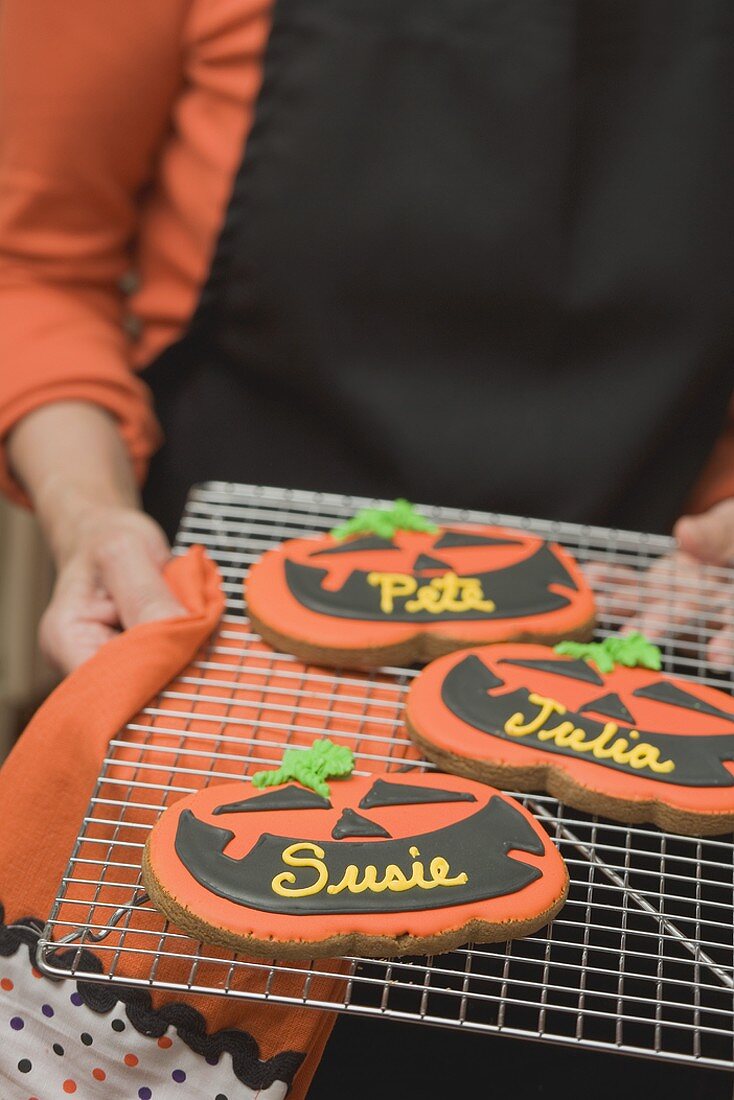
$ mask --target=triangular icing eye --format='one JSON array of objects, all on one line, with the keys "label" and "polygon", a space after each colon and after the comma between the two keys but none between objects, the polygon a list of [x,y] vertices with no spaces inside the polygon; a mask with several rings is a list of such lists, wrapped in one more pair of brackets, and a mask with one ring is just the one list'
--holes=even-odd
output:
[{"label": "triangular icing eye", "polygon": [[582,660],[571,660],[555,659],[542,660],[502,659],[501,663],[539,671],[543,671],[600,686],[604,686],[604,681],[589,664]]},{"label": "triangular icing eye", "polygon": [[634,691],[633,695],[640,698],[648,699],[724,719],[734,724],[734,715],[718,708],[706,702],[687,692],[668,681],[662,680]]},{"label": "triangular icing eye", "polygon": [[261,795],[217,807],[213,812],[214,816],[223,814],[256,811],[318,809],[332,809],[332,804],[328,799],[324,798],[313,791],[294,785],[289,785],[279,790],[267,791]]},{"label": "triangular icing eye", "polygon": [[485,536],[457,531],[448,530],[443,532],[441,536],[434,544],[434,550],[467,547],[513,545],[518,545],[520,540],[512,538]]},{"label": "triangular icing eye", "polygon": [[450,564],[425,554],[420,554],[416,559],[413,567],[416,571],[438,569],[449,570],[452,568]]},{"label": "triangular icing eye", "polygon": [[587,703],[579,709],[580,714],[590,712],[634,725],[636,721],[617,693],[609,693]]},{"label": "triangular icing eye", "polygon": [[331,833],[332,838],[337,840],[349,837],[372,837],[391,838],[391,834],[380,825],[358,814],[350,808],[345,808]]},{"label": "triangular icing eye", "polygon": [[369,535],[347,541],[340,545],[322,550],[316,550],[310,553],[308,557],[318,557],[355,552],[383,550],[391,550],[396,551],[400,549],[393,541],[379,536]]},{"label": "triangular icing eye", "polygon": [[[461,695],[472,694],[478,691],[492,692],[495,688],[504,686],[505,682],[492,670],[488,668],[480,658],[475,655],[471,655],[466,657],[456,665],[447,675],[444,681],[444,686],[449,681],[453,684],[457,685],[457,689]],[[442,687],[442,697],[445,691]]]},{"label": "triangular icing eye", "polygon": [[455,802],[476,802],[475,796],[468,792],[458,792],[449,790],[392,783],[382,780],[376,780],[368,792],[359,803],[360,809],[369,809],[384,806],[393,806]]}]

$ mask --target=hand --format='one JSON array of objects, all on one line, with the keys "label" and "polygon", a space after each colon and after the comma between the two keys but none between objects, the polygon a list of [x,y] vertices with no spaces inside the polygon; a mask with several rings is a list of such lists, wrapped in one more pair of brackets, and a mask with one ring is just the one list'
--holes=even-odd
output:
[{"label": "hand", "polygon": [[675,526],[674,533],[682,550],[697,561],[722,566],[734,566],[734,498],[720,502],[702,515],[681,517]]},{"label": "hand", "polygon": [[84,402],[64,401],[41,406],[22,419],[9,435],[7,446],[11,467],[30,497],[55,561],[57,576],[53,597],[40,623],[39,644],[49,661],[64,673],[72,671],[119,631],[142,622],[186,614],[185,609],[175,600],[161,574],[171,552],[159,526],[142,512],[133,468],[115,421],[105,410]]},{"label": "hand", "polygon": [[143,622],[181,615],[187,612],[172,595],[162,575],[162,569],[171,554],[164,533],[151,518],[135,508],[120,506],[92,506],[65,531],[62,550],[59,555],[57,578],[52,598],[41,620],[39,631],[40,648],[48,660],[64,674],[72,671],[121,630]]},{"label": "hand", "polygon": [[673,532],[678,544],[675,552],[656,561],[645,574],[627,567],[594,563],[585,570],[597,590],[600,615],[613,621],[623,620],[622,631],[639,630],[652,640],[660,642],[674,638],[689,655],[717,670],[731,669],[734,664],[734,569],[725,567],[734,567],[734,499],[729,499],[696,516],[683,516],[676,524]]}]

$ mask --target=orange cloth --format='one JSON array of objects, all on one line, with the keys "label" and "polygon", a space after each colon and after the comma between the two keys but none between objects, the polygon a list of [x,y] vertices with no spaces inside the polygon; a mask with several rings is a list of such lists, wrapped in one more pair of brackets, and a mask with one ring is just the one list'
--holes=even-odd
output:
[{"label": "orange cloth", "polygon": [[[1,0],[0,17],[0,441],[21,417],[49,401],[78,398],[100,404],[117,418],[141,480],[160,436],[146,388],[134,374],[180,334],[187,322],[206,274],[244,140],[249,131],[262,76],[262,60],[270,26],[272,0],[128,0],[114,5],[97,0]],[[710,504],[734,493],[734,442],[730,442],[722,465],[706,473],[695,497]],[[23,499],[0,455],[0,488],[17,501]],[[132,271],[139,287],[128,297],[119,284]]]},{"label": "orange cloth", "polygon": [[[225,606],[217,569],[199,546],[169,565],[165,575],[175,595],[191,612],[186,617],[142,624],[120,634],[61,683],[36,713],[0,771],[0,895],[8,923],[29,917],[45,920],[51,910],[111,738],[187,665],[214,629]],[[306,1054],[288,1098],[300,1100],[305,1094],[333,1025],[333,1013],[223,997],[199,997],[155,991],[153,1008],[175,1001],[193,1006],[204,1016],[209,1034],[228,1027],[246,1031],[256,1039],[262,1060],[288,1050]],[[58,916],[74,925],[82,918],[74,900],[85,902],[84,915],[92,909],[94,923],[106,923],[114,906],[130,902],[130,889],[71,884]],[[104,805],[93,835],[123,844],[132,837],[138,843],[145,834],[126,823],[136,820],[137,809],[125,817],[125,825],[106,824],[116,813],[114,805]],[[159,933],[160,917],[148,910],[135,914],[126,933],[125,947],[151,949],[151,937],[134,933],[153,922]],[[270,992],[299,998],[303,992],[304,976],[295,966],[293,977],[286,971],[277,974]],[[132,979],[149,974],[150,958],[133,952],[122,954],[117,971]],[[159,979],[186,984],[191,962],[167,958],[156,972]],[[260,990],[265,984],[268,967],[237,972],[230,983],[235,988]],[[140,820],[151,821],[150,802],[157,797],[164,806],[169,792],[143,789],[136,796],[141,802]],[[139,754],[134,741],[121,753],[131,764],[112,769],[117,778],[130,779]],[[149,783],[170,783],[170,760],[161,752],[161,773],[150,771],[144,776]],[[332,1001],[334,980],[323,978],[313,982],[310,995]],[[114,867],[114,880],[137,882],[136,868]],[[99,859],[100,846],[83,842],[77,856]],[[116,941],[111,936],[106,950],[96,950],[104,966]],[[201,964],[196,979],[207,984],[207,966]],[[102,792],[119,800],[122,786]],[[210,975],[211,982],[221,981],[221,965]],[[149,753],[151,738],[141,736]],[[162,747],[171,739],[161,733]],[[339,962],[326,964],[337,970]]]},{"label": "orange cloth", "polygon": [[200,548],[193,548],[184,558],[174,559],[165,572],[171,588],[191,614],[183,618],[141,624],[117,636],[59,684],[37,711],[0,770],[0,811],[4,816],[0,836],[0,882],[7,919],[12,920],[28,914],[47,916],[83,817],[110,738],[183,667],[216,626],[224,606],[217,569]]}]

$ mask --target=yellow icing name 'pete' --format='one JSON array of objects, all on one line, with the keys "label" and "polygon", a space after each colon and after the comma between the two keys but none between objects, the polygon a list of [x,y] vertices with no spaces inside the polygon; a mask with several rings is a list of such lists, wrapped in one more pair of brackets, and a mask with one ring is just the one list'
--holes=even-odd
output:
[{"label": "yellow icing name 'pete'", "polygon": [[425,611],[437,614],[448,611],[459,612],[477,610],[492,612],[497,608],[493,600],[485,598],[479,578],[458,576],[452,571],[431,579],[427,584],[420,586],[418,580],[410,574],[370,572],[367,577],[367,584],[380,588],[380,607],[383,613],[389,614],[394,611],[396,599],[416,596],[405,603],[404,610],[410,613]]},{"label": "yellow icing name 'pete'", "polygon": [[521,738],[532,734],[540,741],[552,741],[558,746],[579,753],[587,753],[599,760],[609,759],[619,764],[624,764],[638,770],[647,769],[655,773],[668,774],[676,768],[673,759],[660,761],[660,749],[646,742],[630,745],[630,741],[638,741],[640,733],[636,730],[625,731],[628,737],[618,737],[620,727],[614,722],[606,723],[601,733],[593,738],[587,740],[587,733],[568,720],[549,728],[545,728],[548,721],[555,715],[564,715],[568,709],[560,702],[532,693],[529,697],[529,701],[540,708],[538,714],[528,722],[520,711],[512,715],[505,724],[504,730],[509,736]]},{"label": "yellow icing name 'pete'", "polygon": [[[292,844],[283,851],[281,859],[287,867],[308,868],[316,872],[316,880],[309,885],[296,887],[297,875],[291,871],[281,872],[272,879],[271,887],[274,892],[285,897],[300,897],[318,894],[325,889],[328,894],[337,894],[345,890],[356,894],[366,892],[380,893],[384,891],[401,892],[417,888],[428,890],[438,887],[453,887],[464,885],[468,880],[467,874],[462,872],[453,877],[449,877],[450,868],[447,860],[437,855],[430,861],[428,878],[422,861],[413,859],[410,875],[406,875],[396,864],[388,864],[381,878],[378,874],[377,868],[370,864],[361,869],[354,864],[348,865],[340,881],[336,883],[329,883],[329,872],[324,862],[325,850],[316,843],[303,841]],[[416,857],[421,854],[415,846],[410,846],[410,856]],[[304,856],[298,853],[311,853]]]}]

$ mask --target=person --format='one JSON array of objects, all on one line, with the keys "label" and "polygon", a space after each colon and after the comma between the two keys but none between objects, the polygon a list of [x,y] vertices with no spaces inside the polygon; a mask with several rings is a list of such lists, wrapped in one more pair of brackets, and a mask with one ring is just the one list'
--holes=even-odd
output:
[{"label": "person", "polygon": [[[499,0],[278,0],[131,0],[123,5],[5,0],[0,18],[0,432],[3,443],[2,488],[11,500],[33,505],[57,569],[53,597],[40,625],[41,646],[63,673],[79,668],[122,630],[183,611],[162,575],[187,491],[198,480],[220,479],[451,504],[513,514],[676,533],[676,570],[734,562],[734,422],[732,418],[732,150],[729,136],[731,13],[724,0],[561,4],[535,0],[519,8]],[[734,637],[724,621],[708,649],[712,665],[731,664]],[[652,600],[637,621],[653,635],[669,613]],[[681,602],[673,611],[679,629],[700,610]]]}]

